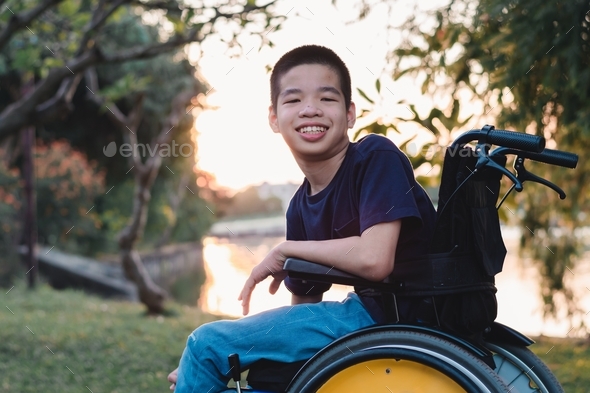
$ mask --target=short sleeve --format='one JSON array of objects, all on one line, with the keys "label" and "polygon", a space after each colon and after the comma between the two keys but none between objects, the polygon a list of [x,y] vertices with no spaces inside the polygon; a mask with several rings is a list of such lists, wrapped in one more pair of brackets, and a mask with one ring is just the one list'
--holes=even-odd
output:
[{"label": "short sleeve", "polygon": [[361,233],[372,226],[384,222],[389,222],[404,218],[404,225],[421,226],[421,215],[415,199],[414,187],[420,187],[414,180],[413,171],[409,160],[400,152],[389,150],[377,150],[372,152],[361,162],[357,183],[359,199],[359,220]]},{"label": "short sleeve", "polygon": [[[296,198],[299,196],[296,194],[290,203],[286,216],[286,239],[298,241],[307,240],[300,213],[297,207]],[[289,277],[286,277],[284,281],[285,286],[292,294],[300,296],[313,296],[321,294],[329,290],[332,284],[328,283],[323,283],[306,281]]]}]

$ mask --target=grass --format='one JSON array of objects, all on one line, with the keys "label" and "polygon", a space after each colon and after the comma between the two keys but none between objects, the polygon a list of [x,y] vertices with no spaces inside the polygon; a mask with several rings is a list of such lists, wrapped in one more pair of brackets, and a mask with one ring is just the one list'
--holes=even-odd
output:
[{"label": "grass", "polygon": [[73,290],[57,291],[44,285],[33,291],[29,291],[22,285],[18,285],[6,294],[2,293],[2,305],[0,311],[0,392],[90,392],[166,392],[169,385],[166,381],[167,374],[177,365],[188,335],[200,324],[217,319],[196,309],[172,304],[168,316],[151,317],[146,315],[141,305],[127,302],[105,300]]},{"label": "grass", "polygon": [[[33,291],[29,291],[20,283],[6,294],[7,288],[0,295],[3,303],[0,308],[0,391],[25,393],[32,392],[87,392],[100,393],[165,392],[168,388],[165,375],[177,364],[188,334],[198,325],[216,319],[192,307],[169,304],[169,316],[146,316],[142,305],[126,302],[106,300],[73,290],[56,291],[43,284]],[[532,348],[553,370],[568,393],[587,392],[590,385],[590,346],[588,341],[550,338],[539,338]]]},{"label": "grass", "polygon": [[530,348],[538,357],[542,359],[553,372],[567,393],[588,393],[590,390],[590,342],[586,339],[577,339],[559,338],[541,337],[536,339],[536,343]]}]

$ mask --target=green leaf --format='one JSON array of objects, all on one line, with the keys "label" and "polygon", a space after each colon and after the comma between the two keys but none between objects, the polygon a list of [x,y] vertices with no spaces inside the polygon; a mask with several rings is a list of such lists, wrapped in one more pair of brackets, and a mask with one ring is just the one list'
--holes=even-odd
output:
[{"label": "green leaf", "polygon": [[366,100],[370,103],[373,104],[375,104],[375,102],[367,96],[367,95],[364,91],[359,88],[357,88],[358,93]]},{"label": "green leaf", "polygon": [[358,138],[365,129],[364,128],[362,129],[357,130],[353,136],[353,140],[357,140]]},{"label": "green leaf", "polygon": [[380,81],[378,78],[375,83],[375,86],[378,93],[380,93],[381,85]]},{"label": "green leaf", "polygon": [[194,17],[195,13],[194,9],[191,8],[186,12],[185,17],[184,19],[185,23],[190,23],[191,19]]},{"label": "green leaf", "polygon": [[383,136],[387,135],[387,134],[389,127],[390,126],[386,125],[376,122],[375,122],[366,127],[367,132],[374,134],[385,135]]},{"label": "green leaf", "polygon": [[37,46],[30,46],[20,50],[15,53],[13,63],[12,62],[13,67],[19,70],[24,71],[30,71],[36,69],[40,64],[40,57],[41,59],[40,51],[41,49]]}]

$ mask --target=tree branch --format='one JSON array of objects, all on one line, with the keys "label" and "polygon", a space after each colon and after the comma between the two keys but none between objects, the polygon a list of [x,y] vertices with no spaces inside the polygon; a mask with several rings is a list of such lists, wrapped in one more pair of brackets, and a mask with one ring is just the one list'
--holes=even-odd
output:
[{"label": "tree branch", "polygon": [[238,15],[242,16],[255,11],[265,10],[270,6],[274,5],[277,1],[278,0],[273,0],[268,3],[264,5],[259,6],[255,5],[246,5],[241,12],[238,12],[233,14],[229,14],[220,12],[218,8],[215,8],[214,10],[216,14],[216,17],[224,17],[228,19],[230,19]]},{"label": "tree branch", "polygon": [[37,106],[36,111],[36,123],[42,124],[67,115],[74,109],[71,103],[74,94],[82,78],[82,74],[76,74],[75,76],[67,78],[63,80],[56,94],[52,98]]},{"label": "tree branch", "polygon": [[13,34],[19,30],[24,28],[44,12],[51,7],[54,6],[63,1],[64,0],[45,0],[35,8],[29,11],[26,11],[22,13],[13,15],[8,24],[0,33],[0,50],[8,43]]},{"label": "tree branch", "polygon": [[183,45],[196,41],[200,41],[197,37],[200,30],[195,28],[189,32],[188,37],[176,36],[163,43],[142,47],[128,49],[126,50],[104,55],[104,63],[112,63],[149,58],[165,53]]},{"label": "tree branch", "polygon": [[[98,77],[96,71],[94,67],[89,67],[85,72],[85,81],[87,85],[89,90],[86,94],[86,99],[87,99],[95,103],[97,106],[101,107],[106,104],[106,100],[97,93],[99,92]],[[114,104],[112,109],[107,111],[107,116],[118,126],[123,129],[128,123],[128,119]]]},{"label": "tree branch", "polygon": [[122,5],[131,1],[132,0],[117,0],[110,8],[103,12],[101,12],[103,5],[103,1],[100,2],[95,11],[91,20],[85,30],[80,42],[78,49],[76,53],[76,57],[82,54],[87,48],[88,43],[93,33],[100,27],[101,27],[108,18],[110,16]]},{"label": "tree branch", "polygon": [[[47,77],[40,81],[34,89],[17,101],[6,107],[0,114],[0,141],[6,137],[17,132],[24,126],[39,123],[38,108],[46,99],[53,96],[55,91],[58,90],[61,84],[64,79],[84,70],[91,65],[96,64],[101,58],[100,53],[96,50],[92,50],[87,52],[80,57],[69,62],[65,67],[55,68],[50,71]],[[46,114],[51,113],[50,106],[45,106],[40,109]],[[57,105],[59,101],[53,101]],[[47,116],[43,120],[48,121]]]},{"label": "tree branch", "polygon": [[[136,185],[134,203],[132,216],[128,225],[120,233],[118,237],[118,242],[121,249],[131,249],[139,236],[140,236],[145,226],[147,212],[145,208],[150,198],[150,192],[161,165],[162,156],[156,151],[143,165],[142,170],[135,172],[135,181]],[[186,90],[180,93],[174,98],[169,115],[163,123],[160,133],[155,139],[159,145],[167,142],[172,135],[169,130],[178,125],[182,117],[186,115],[186,101],[190,102],[190,98],[194,95],[194,91]]]},{"label": "tree branch", "polygon": [[[120,128],[123,133],[125,139],[134,147],[137,143],[137,134],[141,120],[141,115],[143,106],[144,94],[139,94],[129,115],[123,114],[117,106],[113,104],[107,108],[106,114],[113,123]],[[106,100],[98,94],[99,90],[97,73],[94,67],[91,67],[85,71],[85,79],[88,87],[91,91],[87,93],[86,98],[92,101],[99,107],[106,106]],[[130,166],[140,173],[146,171],[140,157],[133,154],[129,158]]]}]

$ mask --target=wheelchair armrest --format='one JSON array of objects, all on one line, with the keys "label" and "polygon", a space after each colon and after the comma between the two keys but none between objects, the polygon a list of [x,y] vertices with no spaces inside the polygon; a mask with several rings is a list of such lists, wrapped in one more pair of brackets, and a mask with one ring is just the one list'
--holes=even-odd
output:
[{"label": "wheelchair armrest", "polygon": [[367,280],[358,276],[351,274],[335,268],[296,258],[287,258],[282,269],[288,272],[289,277],[312,281],[326,282],[338,284],[362,287],[368,287],[377,289],[381,288],[385,289],[390,288],[389,284]]}]

